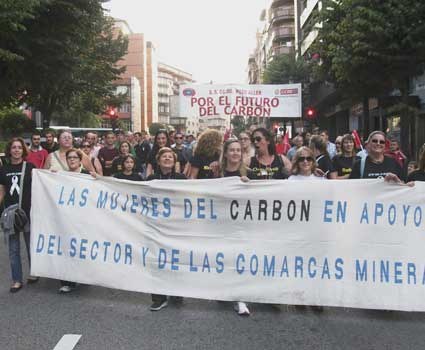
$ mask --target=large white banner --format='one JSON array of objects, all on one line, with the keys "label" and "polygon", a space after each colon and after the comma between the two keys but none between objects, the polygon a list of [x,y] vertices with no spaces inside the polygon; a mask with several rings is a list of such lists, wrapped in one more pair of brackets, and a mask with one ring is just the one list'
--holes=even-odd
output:
[{"label": "large white banner", "polygon": [[257,117],[300,118],[302,115],[302,91],[301,84],[273,85],[216,85],[208,84],[204,85],[192,84],[180,85],[180,115],[190,117],[234,116]]},{"label": "large white banner", "polygon": [[414,188],[385,183],[381,180],[310,181],[253,181],[244,184],[237,178],[184,181],[158,181],[138,183],[109,179],[94,179],[85,175],[35,170],[33,174],[32,233],[31,239],[32,275],[47,277],[134,291],[211,299],[293,304],[340,306],[349,307],[425,311],[425,208],[424,203],[425,183],[417,183]]}]

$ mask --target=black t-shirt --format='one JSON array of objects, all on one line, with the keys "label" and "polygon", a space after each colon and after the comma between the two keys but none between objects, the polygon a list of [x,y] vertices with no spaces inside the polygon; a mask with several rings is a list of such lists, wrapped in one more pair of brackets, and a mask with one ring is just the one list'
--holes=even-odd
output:
[{"label": "black t-shirt", "polygon": [[149,176],[148,177],[146,180],[147,181],[158,179],[159,180],[164,180],[175,179],[180,180],[187,179],[185,175],[180,173],[172,172],[168,174],[165,175],[160,171],[157,172]]},{"label": "black t-shirt", "polygon": [[184,150],[185,149],[179,149],[173,148],[173,150],[176,154],[177,156],[177,160],[180,164],[180,167],[182,173],[187,162],[186,156]]},{"label": "black t-shirt", "polygon": [[[5,188],[5,192],[4,203],[6,207],[19,203],[20,181],[22,170],[23,163],[18,164],[6,164],[0,168],[0,185],[3,185]],[[32,170],[36,167],[31,163],[26,162],[26,168],[24,182],[24,187],[22,197],[22,207],[29,219],[31,204],[31,185],[32,181],[31,174]]]},{"label": "black t-shirt", "polygon": [[414,171],[410,174],[409,174],[407,178],[407,182],[414,181],[425,181],[425,172],[423,171],[418,170]]},{"label": "black t-shirt", "polygon": [[252,179],[256,180],[267,179],[287,179],[288,177],[287,171],[285,169],[283,161],[279,155],[275,155],[273,160],[270,165],[265,165],[261,164],[255,156],[251,158],[249,169],[250,168],[252,172]]},{"label": "black t-shirt", "polygon": [[151,149],[149,142],[145,141],[142,142],[142,143],[135,146],[134,148],[136,155],[136,156],[140,162],[142,164],[146,163]]},{"label": "black t-shirt", "polygon": [[360,173],[361,163],[361,159],[357,160],[354,165],[352,171],[350,175],[350,179],[361,179],[359,178],[367,179],[371,179],[385,177],[388,173],[392,173],[396,175],[402,180],[402,170],[398,163],[392,158],[384,157],[384,161],[381,163],[373,163],[368,156],[366,159],[363,177],[361,177],[361,171]]},{"label": "black t-shirt", "polygon": [[323,154],[316,157],[316,159],[317,167],[323,171],[326,175],[328,178],[330,174],[331,173],[335,171],[333,167],[332,162],[330,158],[327,154]]},{"label": "black t-shirt", "polygon": [[[242,176],[240,172],[240,170],[232,171],[228,171],[224,170],[223,173],[223,177],[230,177],[235,176],[240,177]],[[252,171],[248,169],[247,168],[247,172],[246,176],[250,179],[256,178],[255,177]]]},{"label": "black t-shirt", "polygon": [[334,171],[337,171],[338,175],[338,176],[342,176],[349,175],[352,171],[353,166],[356,160],[360,159],[361,158],[357,156],[351,157],[346,157],[342,155],[337,155],[333,158],[332,163]]},{"label": "black t-shirt", "polygon": [[137,173],[133,172],[129,175],[127,175],[121,172],[120,172],[113,175],[114,178],[127,180],[134,181],[141,181],[143,180],[141,176]]},{"label": "black t-shirt", "polygon": [[209,179],[214,178],[214,176],[213,172],[209,166],[211,163],[219,160],[219,155],[214,156],[212,157],[208,157],[200,155],[195,154],[190,161],[190,164],[194,167],[199,169],[198,176],[197,174],[197,179]]}]

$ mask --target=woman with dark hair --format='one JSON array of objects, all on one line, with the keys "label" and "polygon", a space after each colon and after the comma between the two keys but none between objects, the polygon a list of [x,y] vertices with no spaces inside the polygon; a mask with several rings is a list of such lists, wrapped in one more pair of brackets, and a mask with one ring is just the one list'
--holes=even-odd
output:
[{"label": "woman with dark hair", "polygon": [[[112,174],[120,173],[123,169],[122,170],[123,159],[129,155],[131,155],[132,149],[131,145],[128,141],[124,141],[120,143],[119,148],[119,155],[113,159],[112,164]],[[140,166],[136,159],[135,161],[135,172],[139,172],[140,170]]]},{"label": "woman with dark hair", "polygon": [[[22,198],[21,207],[24,211],[29,222],[30,217],[31,197],[31,171],[36,167],[31,163],[25,163],[25,171],[23,175],[24,159],[28,154],[27,148],[22,138],[12,138],[8,143],[6,147],[5,154],[9,164],[4,164],[0,169],[0,205],[4,199],[5,210],[13,205],[19,204],[19,199],[20,193]],[[15,226],[9,234],[8,239],[9,258],[10,262],[12,278],[12,284],[10,290],[11,293],[16,293],[23,287],[23,278],[22,265],[20,251],[20,232]],[[30,226],[28,222],[23,231],[23,234],[29,261],[30,263]],[[32,283],[37,282],[38,278],[29,276],[26,283]],[[22,175],[23,177],[23,184],[21,189]]]},{"label": "woman with dark hair", "polygon": [[337,173],[333,168],[332,162],[328,153],[327,148],[327,144],[320,135],[313,135],[310,140],[310,148],[312,151],[316,161],[317,167],[316,174],[321,175],[329,179],[336,179]]},{"label": "woman with dark hair", "polygon": [[[154,180],[182,180],[186,179],[186,176],[176,171],[175,167],[177,159],[177,155],[175,153],[171,148],[167,147],[162,147],[158,152],[156,156],[156,160],[158,169],[155,173],[148,176],[147,181]],[[152,304],[150,308],[151,311],[158,311],[167,306],[168,304],[168,299],[167,295],[152,294]],[[181,300],[181,298],[177,296],[177,300]]]},{"label": "woman with dark hair", "polygon": [[337,173],[336,179],[349,179],[350,174],[356,160],[360,159],[360,157],[356,156],[356,150],[354,146],[354,139],[351,134],[347,134],[342,136],[340,141],[341,143],[341,152],[334,157],[332,161],[333,165],[333,168]]},{"label": "woman with dark hair", "polygon": [[277,155],[276,153],[274,139],[271,133],[266,128],[258,128],[253,131],[252,141],[255,147],[256,155],[252,157],[249,168],[253,171],[253,179],[286,179],[290,173],[291,169],[291,163],[287,157],[283,155]]},{"label": "woman with dark hair", "polygon": [[[153,147],[148,156],[147,162],[146,175],[148,177],[156,172],[158,172],[159,168],[157,162],[157,155],[160,149],[164,147],[171,148],[169,136],[166,130],[160,130],[155,134]],[[180,169],[178,169],[179,173]]]},{"label": "woman with dark hair", "polygon": [[200,136],[195,149],[194,154],[190,162],[190,179],[204,179],[217,178],[219,175],[219,162],[222,149],[223,137],[221,133],[213,129],[206,129]]},{"label": "woman with dark hair", "polygon": [[[45,163],[44,168],[55,171],[68,171],[68,167],[66,159],[66,152],[73,147],[73,137],[70,131],[63,130],[59,132],[58,137],[59,149],[49,154],[47,158]],[[95,171],[94,167],[91,162],[89,157],[83,153],[82,158],[82,163],[83,167],[89,171]]]},{"label": "woman with dark hair", "polygon": [[132,181],[142,181],[143,179],[141,175],[135,171],[135,169],[136,159],[130,154],[127,155],[122,157],[121,166],[121,171],[113,175],[114,178],[122,179]]},{"label": "woman with dark hair", "polygon": [[315,175],[316,165],[315,158],[311,149],[302,145],[296,152],[292,161],[292,174],[288,180],[324,180],[324,177],[320,177]]}]

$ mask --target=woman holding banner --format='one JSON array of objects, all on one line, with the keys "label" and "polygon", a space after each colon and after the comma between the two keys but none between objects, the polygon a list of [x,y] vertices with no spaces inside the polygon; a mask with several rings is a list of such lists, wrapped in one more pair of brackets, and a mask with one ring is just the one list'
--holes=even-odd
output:
[{"label": "woman holding banner", "polygon": [[[164,147],[170,148],[170,141],[169,136],[166,130],[160,129],[155,135],[153,147],[148,156],[147,163],[146,176],[148,177],[153,174],[159,170],[157,162],[157,156],[160,150]],[[178,171],[180,171],[179,168]]]},{"label": "woman holding banner", "polygon": [[287,179],[291,169],[291,163],[287,157],[283,155],[276,155],[275,143],[272,135],[266,128],[258,128],[254,130],[252,141],[255,147],[256,155],[251,158],[250,164],[249,168],[253,171],[253,179]]},{"label": "woman holding banner", "polygon": [[[228,139],[224,144],[223,152],[221,162],[221,167],[220,172],[222,177],[239,176],[243,182],[249,181],[249,177],[253,175],[251,173],[247,168],[243,161],[241,143],[236,139]],[[234,304],[234,308],[238,315],[245,316],[249,316],[250,312],[246,303],[239,301]]]},{"label": "woman holding banner", "polygon": [[[20,231],[17,227],[15,211],[9,211],[11,216],[15,216],[15,221],[7,223],[3,221],[8,218],[4,214],[8,214],[8,209],[18,205],[22,208],[26,215],[26,221],[24,229],[22,230],[29,260],[30,263],[30,227],[29,223],[31,202],[31,173],[33,168],[35,168],[33,164],[24,162],[24,158],[29,154],[23,138],[13,138],[6,146],[5,154],[9,161],[0,168],[0,205],[4,199],[5,208],[2,217],[2,226],[4,233],[7,237],[12,278],[12,284],[10,288],[10,293],[16,293],[23,287],[23,280],[22,265],[20,251]],[[29,276],[27,282],[28,284],[37,282],[38,278]]]},{"label": "woman holding banner", "polygon": [[[177,161],[177,156],[175,152],[170,148],[166,147],[162,147],[158,152],[156,156],[156,162],[158,166],[157,171],[149,176],[148,175],[147,181],[154,180],[181,180],[186,179],[186,175],[176,172],[175,166]],[[150,311],[158,311],[168,306],[168,299],[166,295],[152,294],[152,304],[150,307]],[[176,297],[176,300],[181,300],[181,297]]]},{"label": "woman holding banner", "polygon": [[354,145],[354,139],[351,134],[347,134],[341,137],[341,153],[338,153],[332,160],[334,169],[337,173],[337,179],[348,179],[352,170],[354,164],[356,160],[360,159],[360,157],[356,156],[356,151]]},{"label": "woman holding banner", "polygon": [[[84,156],[84,154],[81,150],[72,148],[67,150],[65,156],[66,154],[66,161],[69,172],[77,173],[90,174],[94,177],[97,176],[95,171],[90,172],[84,169],[82,165],[82,161]],[[60,281],[61,286],[58,293],[68,293],[74,290],[77,284],[73,282],[61,280]]]},{"label": "woman holding banner", "polygon": [[383,154],[385,153],[386,137],[385,133],[381,131],[373,131],[369,136],[367,140],[367,145],[368,155],[363,157],[355,162],[349,178],[352,179],[363,179],[384,178],[388,181],[401,182],[402,170],[398,163],[393,158],[387,157]]},{"label": "woman holding banner", "polygon": [[408,175],[407,182],[416,181],[425,181],[425,143],[421,148],[419,152],[418,161],[418,166],[417,170],[415,170]]},{"label": "woman holding banner", "polygon": [[320,176],[316,176],[314,173],[316,169],[316,165],[315,158],[311,149],[307,147],[303,146],[297,150],[294,156],[292,163],[292,174],[288,180],[324,180],[325,178]]}]

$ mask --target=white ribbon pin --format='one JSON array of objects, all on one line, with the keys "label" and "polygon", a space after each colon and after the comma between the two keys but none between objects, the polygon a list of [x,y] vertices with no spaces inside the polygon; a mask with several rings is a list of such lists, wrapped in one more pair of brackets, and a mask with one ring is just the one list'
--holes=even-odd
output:
[{"label": "white ribbon pin", "polygon": [[20,194],[20,190],[18,182],[19,180],[18,175],[17,177],[16,175],[12,177],[12,185],[10,190],[10,194],[12,197],[15,190],[16,190],[18,195]]}]

